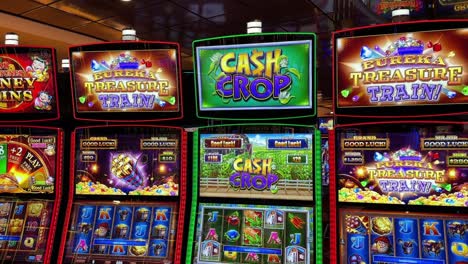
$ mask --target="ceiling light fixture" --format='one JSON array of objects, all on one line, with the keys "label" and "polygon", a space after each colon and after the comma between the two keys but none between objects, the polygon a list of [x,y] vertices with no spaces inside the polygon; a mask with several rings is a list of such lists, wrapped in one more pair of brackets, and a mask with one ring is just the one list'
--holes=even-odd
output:
[{"label": "ceiling light fixture", "polygon": [[123,2],[130,2],[132,0],[120,0]]},{"label": "ceiling light fixture", "polygon": [[137,40],[136,34],[136,30],[132,28],[126,28],[122,30],[122,40],[127,41],[133,41]]},{"label": "ceiling light fixture", "polygon": [[13,32],[10,32],[5,34],[5,42],[3,42],[7,45],[18,45],[19,43],[19,38],[18,34],[17,34]]}]

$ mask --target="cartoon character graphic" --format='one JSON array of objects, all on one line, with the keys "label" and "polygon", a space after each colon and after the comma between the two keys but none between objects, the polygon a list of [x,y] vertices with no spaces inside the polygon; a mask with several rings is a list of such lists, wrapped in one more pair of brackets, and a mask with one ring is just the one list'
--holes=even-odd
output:
[{"label": "cartoon character graphic", "polygon": [[391,243],[388,237],[384,236],[379,236],[381,237],[376,238],[373,243],[371,249],[373,253],[382,254],[392,254],[392,252],[393,252]]},{"label": "cartoon character graphic", "polygon": [[106,237],[109,231],[109,227],[108,223],[101,223],[95,231],[95,235],[98,237]]},{"label": "cartoon character graphic", "polygon": [[444,244],[442,241],[428,240],[423,240],[423,252],[428,256],[439,256],[443,249],[444,250],[445,249]]},{"label": "cartoon character graphic", "polygon": [[28,72],[31,77],[36,78],[37,83],[38,82],[44,82],[48,81],[49,77],[48,70],[48,64],[47,60],[37,56],[32,57],[32,63],[31,65],[26,67],[26,71]]},{"label": "cartoon character graphic", "polygon": [[413,251],[415,246],[417,246],[416,242],[413,240],[403,241],[405,240],[399,239],[398,242],[398,244],[402,247],[403,253],[407,255],[411,255]]},{"label": "cartoon character graphic", "polygon": [[34,103],[34,107],[38,110],[50,110],[52,109],[51,102],[53,97],[48,94],[47,92],[43,91],[41,91],[38,96],[35,100]]}]

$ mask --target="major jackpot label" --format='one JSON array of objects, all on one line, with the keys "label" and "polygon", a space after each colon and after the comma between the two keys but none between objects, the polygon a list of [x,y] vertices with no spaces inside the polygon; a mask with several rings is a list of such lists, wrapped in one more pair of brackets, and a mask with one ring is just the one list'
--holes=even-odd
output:
[{"label": "major jackpot label", "polygon": [[54,192],[54,186],[56,170],[56,163],[57,139],[55,135],[45,136],[41,136],[14,134],[0,134],[0,193],[50,193]]},{"label": "major jackpot label", "polygon": [[340,147],[337,155],[339,192],[339,202],[397,204],[468,207],[468,186],[466,182],[468,155],[468,139],[465,134],[458,132],[436,132],[421,128],[410,132],[390,133],[364,133],[342,132],[340,136]]},{"label": "major jackpot label", "polygon": [[340,217],[341,237],[343,243],[341,263],[417,263],[450,264],[465,263],[468,252],[467,236],[468,232],[468,220],[446,215],[438,216],[430,216],[419,214],[412,215],[395,213],[391,215],[379,212],[352,212],[344,211]]},{"label": "major jackpot label", "polygon": [[56,112],[56,93],[55,74],[53,64],[52,49],[21,48],[14,52],[0,54],[0,114],[7,113],[27,113]]},{"label": "major jackpot label", "polygon": [[201,149],[200,154],[200,195],[211,197],[238,197],[248,194],[250,198],[279,199],[313,200],[312,172],[313,166],[312,152],[313,146],[312,134],[300,133],[293,134],[202,134],[200,140]]},{"label": "major jackpot label", "polygon": [[124,261],[128,263],[166,263],[171,261],[174,253],[175,227],[175,216],[177,215],[175,205],[154,203],[150,204],[124,204],[116,205],[108,203],[97,203],[86,202],[86,204],[76,204],[74,208],[74,219],[70,229],[68,242],[69,246],[66,259],[72,255],[75,259],[74,263],[106,263],[110,259]]},{"label": "major jackpot label", "polygon": [[354,107],[397,106],[414,105],[455,104],[466,104],[468,100],[468,78],[466,72],[468,51],[464,48],[464,44],[468,38],[468,31],[464,29],[435,31],[347,38],[337,38],[336,58],[336,82],[338,107],[346,108]]},{"label": "major jackpot label", "polygon": [[197,225],[199,229],[198,246],[198,255],[195,263],[219,263],[223,264],[236,263],[278,263],[305,264],[314,263],[311,257],[313,232],[313,212],[311,208],[268,206],[262,206],[226,204],[202,204]]},{"label": "major jackpot label", "polygon": [[312,107],[312,58],[313,46],[312,41],[292,41],[284,42],[197,47],[197,67],[198,71],[199,103],[201,110],[225,110],[234,109],[238,110],[257,109],[308,109]]},{"label": "major jackpot label", "polygon": [[78,112],[100,112],[104,111],[119,112],[175,112],[179,111],[178,76],[177,54],[175,49],[161,49],[159,50],[145,50],[78,52],[72,52],[72,65],[76,108]]}]

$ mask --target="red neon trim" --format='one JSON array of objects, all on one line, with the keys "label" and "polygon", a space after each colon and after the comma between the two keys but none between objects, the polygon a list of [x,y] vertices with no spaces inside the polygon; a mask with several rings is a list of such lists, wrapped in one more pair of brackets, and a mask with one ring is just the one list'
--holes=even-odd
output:
[{"label": "red neon trim", "polygon": [[[351,117],[374,118],[402,118],[402,116],[384,116],[362,115],[356,114],[352,115],[340,114],[336,114],[337,108],[337,97],[336,82],[335,55],[336,48],[335,50],[336,35],[342,33],[351,32],[360,30],[365,29],[380,28],[392,26],[396,26],[418,24],[430,23],[459,22],[468,22],[468,19],[442,19],[438,20],[427,20],[411,21],[392,23],[388,23],[376,25],[363,26],[347,29],[340,30],[332,32],[332,69],[332,93],[333,111],[337,117]],[[446,116],[460,115],[464,115],[468,114],[468,112],[438,114],[418,115],[404,116],[404,118],[413,118],[433,116],[435,117]],[[385,35],[384,33],[379,35]]]},{"label": "red neon trim", "polygon": [[70,78],[70,84],[72,99],[73,118],[77,120],[90,121],[120,122],[140,122],[159,121],[176,120],[183,119],[184,115],[183,106],[182,72],[181,55],[181,48],[178,42],[152,41],[113,41],[109,42],[89,43],[89,44],[69,46],[69,56],[71,48],[78,48],[82,47],[103,45],[116,44],[130,44],[134,43],[141,44],[153,44],[174,45],[177,47],[178,69],[178,73],[179,77],[178,82],[179,85],[178,90],[180,105],[179,103],[180,110],[179,108],[180,117],[160,118],[144,120],[113,120],[93,118],[87,118],[77,117],[75,102],[75,98],[73,77],[71,67],[69,72]]},{"label": "red neon trim", "polygon": [[75,191],[74,183],[75,175],[74,175],[76,147],[75,141],[76,135],[76,130],[81,129],[96,128],[119,127],[125,128],[130,127],[159,128],[167,128],[179,130],[181,137],[181,169],[179,187],[180,185],[179,202],[178,211],[179,215],[177,229],[178,227],[175,244],[174,259],[174,264],[182,264],[181,260],[183,241],[184,233],[183,235],[185,214],[186,198],[186,165],[187,141],[186,132],[180,127],[156,125],[138,125],[134,124],[124,125],[110,124],[112,125],[96,125],[76,127],[71,136],[71,153],[69,185],[69,197],[65,214],[64,224],[58,256],[58,263],[62,264],[65,254],[65,249],[71,216],[72,209],[74,198],[74,189]]},{"label": "red neon trim", "polygon": [[176,244],[174,262],[176,264],[180,264],[182,260],[182,252],[184,233],[183,235],[184,229],[185,212],[186,202],[186,188],[187,180],[186,182],[187,164],[187,134],[184,130],[181,134],[182,134],[181,157],[181,173],[180,182],[179,187],[180,185],[179,202],[179,213],[177,229]]},{"label": "red neon trim", "polygon": [[12,126],[0,125],[0,128],[11,128],[38,129],[52,130],[57,132],[57,143],[56,170],[56,174],[54,192],[55,196],[54,203],[50,225],[49,230],[48,239],[46,245],[44,257],[44,263],[46,264],[51,263],[52,250],[57,224],[57,219],[59,214],[60,204],[62,193],[61,194],[62,182],[62,174],[63,164],[62,166],[63,158],[63,133],[62,129],[54,127],[38,126],[30,126],[16,125]]},{"label": "red neon trim", "polygon": [[51,121],[60,119],[59,96],[58,92],[57,73],[58,68],[56,62],[56,49],[51,47],[41,46],[19,45],[0,45],[0,49],[9,48],[16,48],[14,47],[23,48],[29,48],[46,49],[50,49],[52,56],[51,62],[52,66],[52,76],[51,76],[54,84],[55,90],[56,112],[56,113],[55,117],[48,118],[42,119],[20,120],[0,120],[0,123],[22,123],[34,121],[34,122],[39,121]]},{"label": "red neon trim", "polygon": [[329,156],[330,154],[329,162],[330,168],[329,191],[329,195],[330,207],[329,211],[330,239],[330,263],[338,263],[338,248],[337,225],[337,205],[336,178],[335,145],[335,130],[329,130],[329,138],[328,142],[329,146]]},{"label": "red neon trim", "polygon": [[[62,232],[61,241],[58,254],[58,258],[57,260],[59,264],[63,263],[63,261],[65,250],[65,246],[67,241],[68,229],[71,214],[74,197],[74,185],[71,189],[69,185],[69,195],[66,208],[65,215],[64,224],[62,228]],[[72,172],[74,172],[75,160],[74,161],[75,153],[75,131],[73,131],[71,135],[71,147],[70,154],[71,152],[70,161],[70,167],[69,174],[70,184],[74,180],[74,176]]]}]

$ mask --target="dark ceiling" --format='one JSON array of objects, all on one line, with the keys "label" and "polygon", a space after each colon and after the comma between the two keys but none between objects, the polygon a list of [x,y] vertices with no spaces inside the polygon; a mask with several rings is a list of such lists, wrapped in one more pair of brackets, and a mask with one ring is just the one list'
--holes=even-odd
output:
[{"label": "dark ceiling", "polygon": [[[191,42],[195,39],[222,35],[244,33],[246,29],[246,22],[255,19],[260,19],[264,24],[263,32],[309,31],[327,34],[334,29],[335,22],[333,14],[334,8],[333,1],[325,0],[294,0],[294,4],[283,0],[232,0],[228,1],[212,0],[133,0],[129,2],[118,0],[18,0],[6,1],[2,0],[0,4],[0,10],[16,15],[107,41],[120,39],[120,32],[123,28],[130,27],[135,28],[140,39],[153,40],[167,40],[176,41],[182,44],[186,57],[191,55]],[[337,1],[338,2],[353,2],[350,0]]]}]

